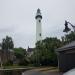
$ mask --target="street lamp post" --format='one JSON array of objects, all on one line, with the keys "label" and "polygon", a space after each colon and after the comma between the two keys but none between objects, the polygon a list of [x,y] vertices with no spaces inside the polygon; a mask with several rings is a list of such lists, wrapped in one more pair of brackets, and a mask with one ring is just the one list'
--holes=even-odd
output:
[{"label": "street lamp post", "polygon": [[65,21],[65,25],[64,23],[65,27],[65,30],[64,28],[63,32],[67,32],[66,33],[70,31],[71,30],[68,26],[68,24],[71,25],[75,33],[75,26],[69,22],[67,21]]}]

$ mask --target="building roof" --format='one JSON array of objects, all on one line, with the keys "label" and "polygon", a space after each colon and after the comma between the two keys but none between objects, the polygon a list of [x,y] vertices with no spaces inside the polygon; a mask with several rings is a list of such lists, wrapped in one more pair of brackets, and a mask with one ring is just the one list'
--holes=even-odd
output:
[{"label": "building roof", "polygon": [[29,48],[28,46],[27,52],[31,52],[36,48]]},{"label": "building roof", "polygon": [[13,49],[9,49],[10,52],[14,52],[14,50]]},{"label": "building roof", "polygon": [[62,51],[71,49],[75,48],[75,41],[72,41],[72,42],[66,45],[64,45],[64,46],[57,49],[55,50],[58,51]]}]

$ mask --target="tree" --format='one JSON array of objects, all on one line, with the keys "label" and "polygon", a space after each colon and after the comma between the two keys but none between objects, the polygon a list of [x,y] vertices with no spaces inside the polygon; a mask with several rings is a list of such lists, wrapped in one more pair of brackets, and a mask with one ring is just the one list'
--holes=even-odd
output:
[{"label": "tree", "polygon": [[19,59],[23,59],[26,55],[26,50],[20,47],[21,48],[14,48],[14,52],[18,60]]},{"label": "tree", "polygon": [[41,41],[43,42],[40,42],[40,41],[36,43],[36,51],[35,49],[34,53],[31,58],[33,58],[33,62],[34,60],[37,65],[38,65],[42,64],[40,65],[57,65],[57,57],[55,52],[55,48],[56,50],[58,48],[62,45],[60,40],[54,37],[50,37],[52,38],[47,38]]},{"label": "tree", "polygon": [[65,35],[65,36],[62,37],[62,41],[63,45],[67,44],[73,41],[75,41],[75,32],[71,31],[70,33]]},{"label": "tree", "polygon": [[7,37],[2,40],[2,49],[4,50],[13,49],[14,47],[13,41],[11,37],[7,36],[5,36]]},{"label": "tree", "polygon": [[[12,38],[8,36],[5,37],[7,38],[3,38],[1,45],[2,48],[1,59],[2,64],[9,64],[13,63],[11,59],[10,60],[10,55],[9,50],[14,48],[14,46]],[[3,61],[4,59],[5,61]],[[6,59],[7,60],[5,60],[5,59]]]},{"label": "tree", "polygon": [[16,57],[16,60],[20,61],[17,63],[20,65],[27,65],[28,64],[27,57],[26,49],[19,47],[21,48],[14,48],[14,52]]}]

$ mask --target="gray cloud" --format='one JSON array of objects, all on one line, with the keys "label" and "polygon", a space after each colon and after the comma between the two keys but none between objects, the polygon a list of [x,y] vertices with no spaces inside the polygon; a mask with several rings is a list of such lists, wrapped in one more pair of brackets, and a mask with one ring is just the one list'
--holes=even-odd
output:
[{"label": "gray cloud", "polygon": [[36,23],[35,16],[37,8],[40,8],[43,16],[42,22],[42,26],[43,40],[46,37],[55,36],[59,37],[59,38],[65,34],[62,32],[64,28],[64,21],[65,19],[69,21],[74,24],[75,24],[75,0],[0,0],[0,41],[3,40],[1,39],[7,35],[12,36],[15,44],[15,47],[17,47],[21,46],[25,48],[27,48],[28,44],[30,47],[34,47],[35,45],[36,27]]}]

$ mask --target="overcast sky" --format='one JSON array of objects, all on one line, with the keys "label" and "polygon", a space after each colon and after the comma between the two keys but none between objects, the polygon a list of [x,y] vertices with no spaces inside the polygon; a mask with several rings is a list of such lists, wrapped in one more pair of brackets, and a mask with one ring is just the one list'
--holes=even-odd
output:
[{"label": "overcast sky", "polygon": [[57,37],[59,38],[64,35],[63,31],[64,27],[64,21],[67,20],[71,22],[73,24],[75,24],[75,0],[0,0],[0,42],[2,41],[2,37],[3,38],[7,35],[12,37],[15,45],[15,47],[20,47],[27,48],[28,46],[33,47],[35,46],[36,36],[36,22],[35,17],[37,9],[40,8],[43,18],[42,19],[42,34],[43,39],[47,37]]}]

